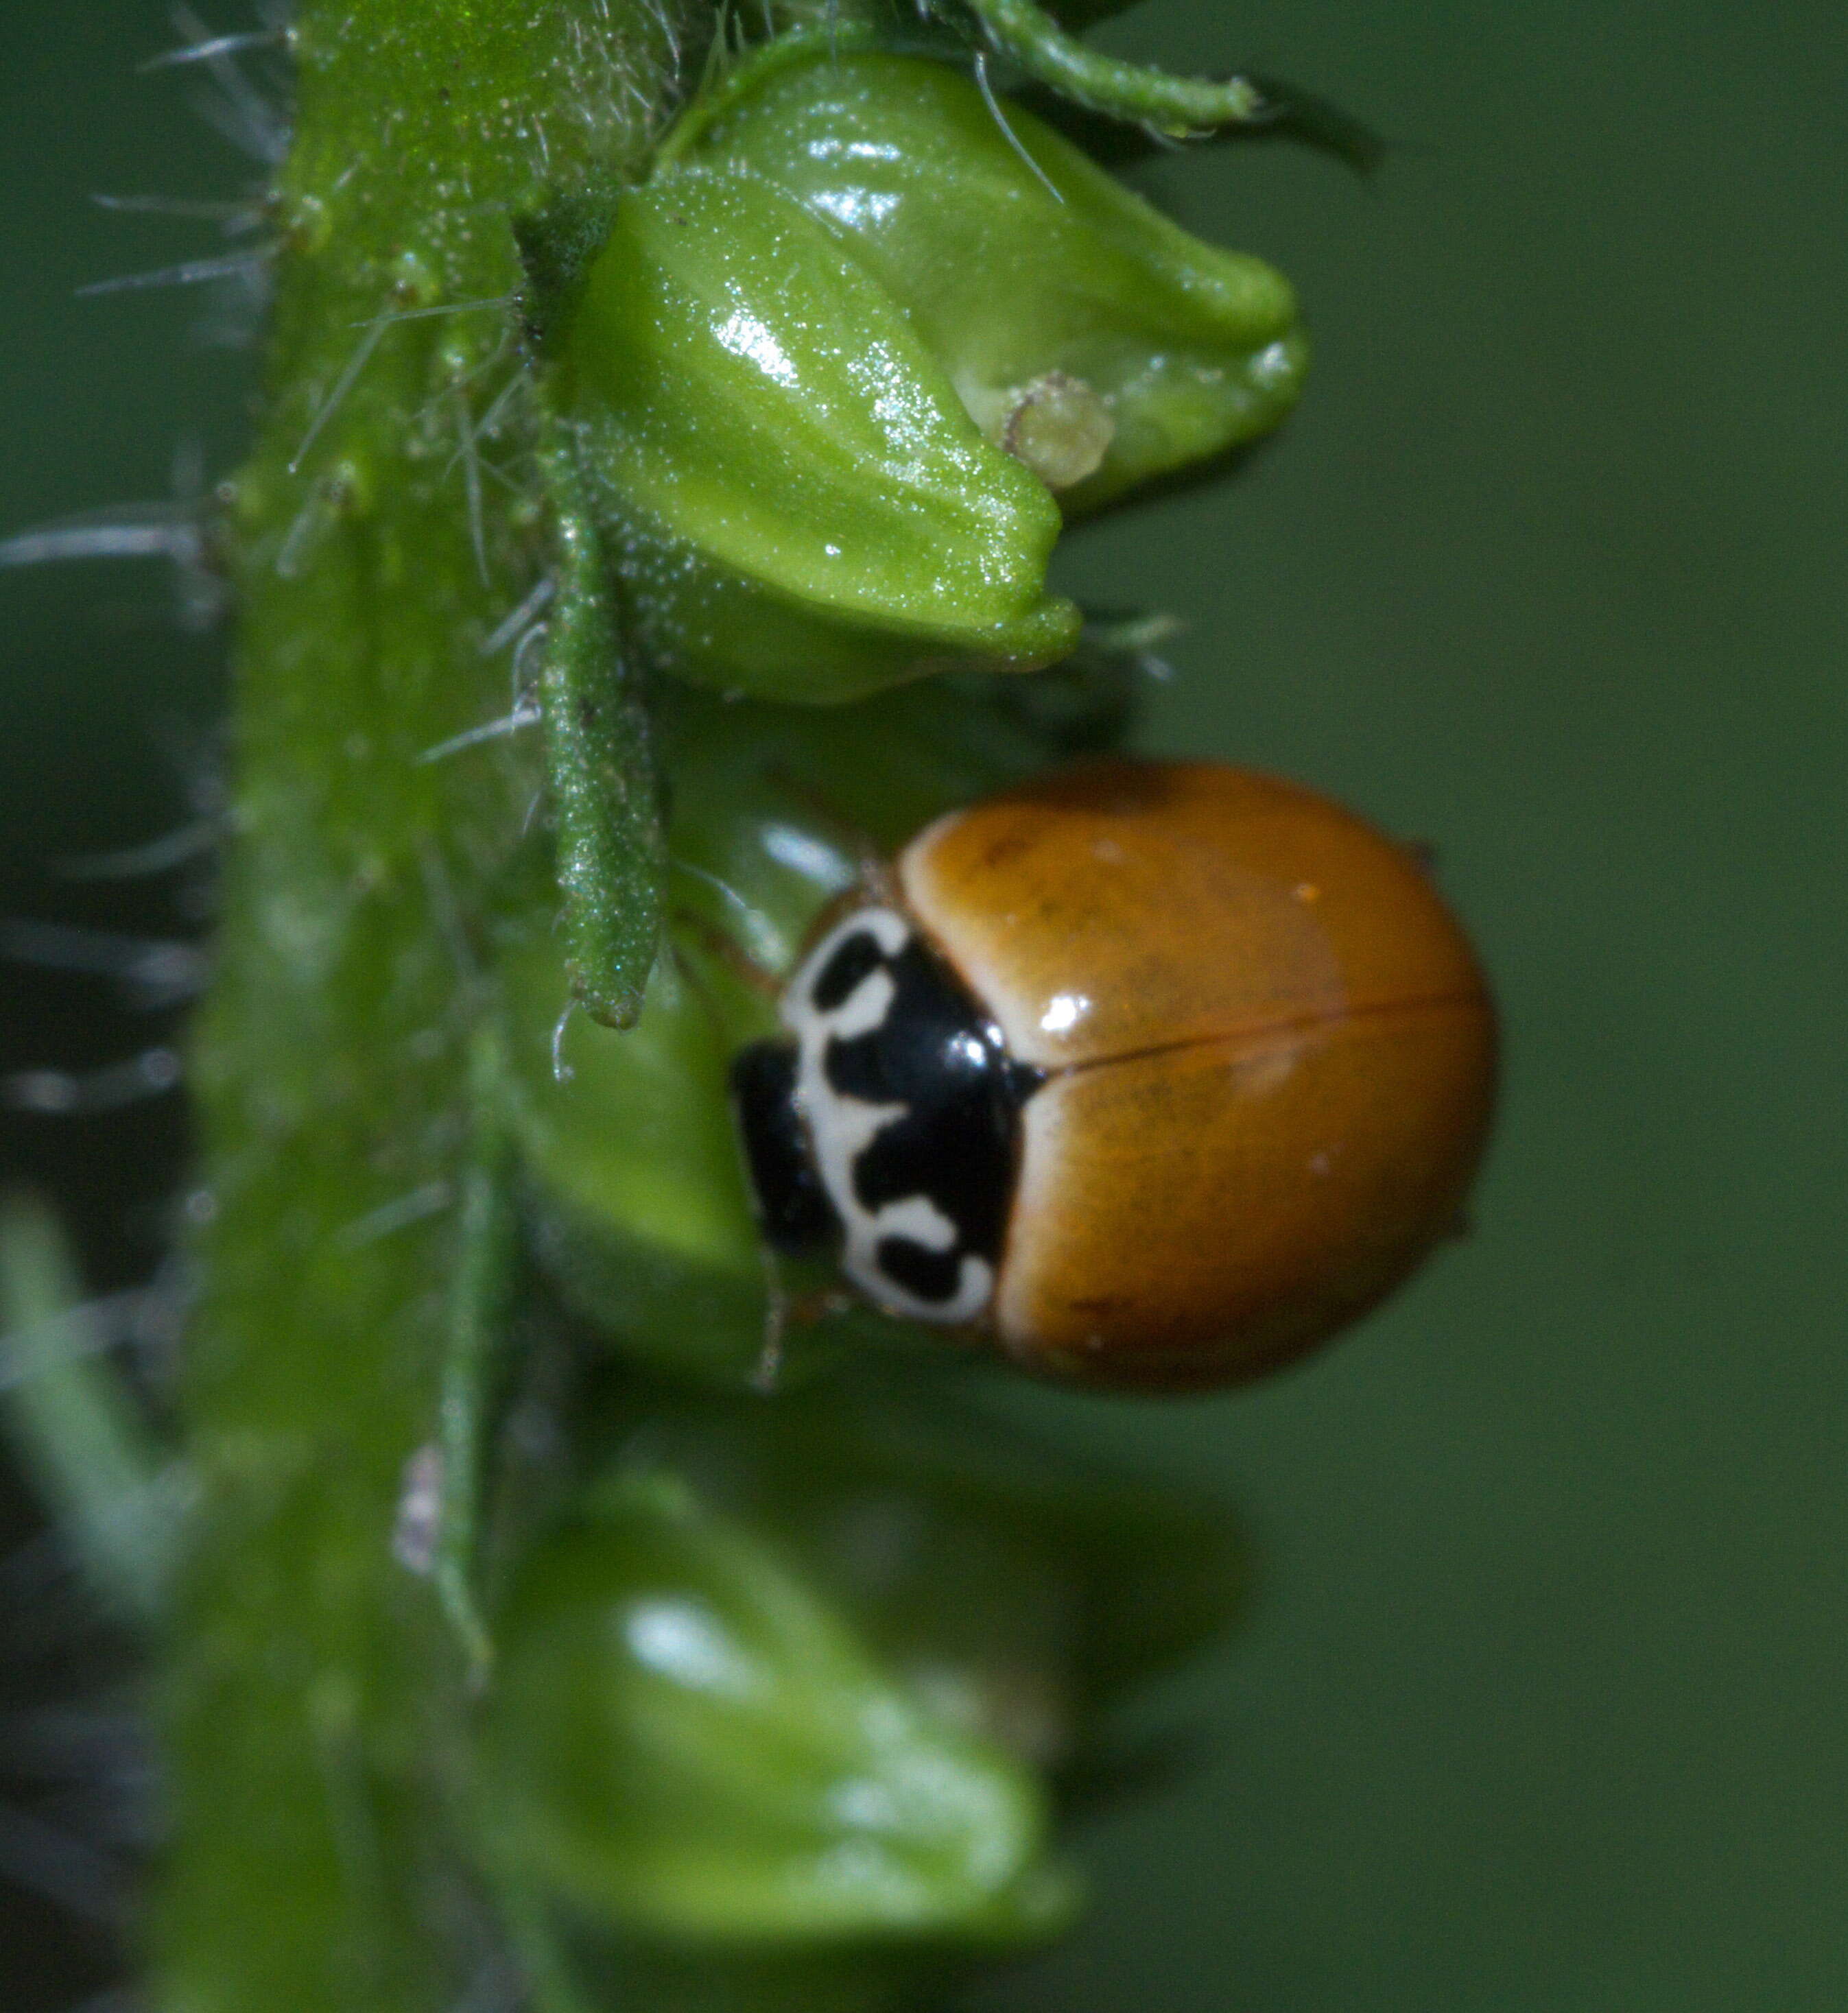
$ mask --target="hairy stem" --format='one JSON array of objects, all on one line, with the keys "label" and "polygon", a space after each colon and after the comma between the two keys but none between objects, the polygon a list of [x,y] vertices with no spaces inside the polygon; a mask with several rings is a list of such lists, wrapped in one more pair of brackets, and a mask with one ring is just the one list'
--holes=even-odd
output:
[{"label": "hairy stem", "polygon": [[552,505],[528,438],[495,449],[475,431],[522,363],[508,302],[522,281],[513,219],[632,174],[672,85],[675,23],[641,0],[307,0],[295,27],[299,123],[278,190],[278,293],[260,445],[231,499],[231,546],[242,611],[235,697],[235,814],[217,978],[195,1039],[205,1189],[195,1246],[203,1293],[188,1357],[184,1423],[200,1496],[169,1639],[164,1713],[175,1829],[152,1928],[157,2004],[170,2013],[417,2013],[449,2003],[474,1959],[471,1893],[453,1841],[454,1755],[466,1668],[427,1581],[394,1557],[391,1535],[407,1461],[439,1437],[442,1360],[482,1163],[471,1058],[493,1044],[495,930],[520,895],[516,859],[535,779],[527,745],[510,736],[419,759],[508,709],[507,660],[481,648],[546,563]]}]

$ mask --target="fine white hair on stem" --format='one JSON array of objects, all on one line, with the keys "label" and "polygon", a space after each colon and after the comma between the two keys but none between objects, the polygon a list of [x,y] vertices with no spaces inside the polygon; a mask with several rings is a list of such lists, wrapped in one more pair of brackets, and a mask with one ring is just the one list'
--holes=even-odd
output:
[{"label": "fine white hair on stem", "polygon": [[298,577],[308,554],[332,517],[332,504],[328,485],[319,479],[310,481],[301,506],[278,545],[273,565],[278,576],[287,580]]},{"label": "fine white hair on stem", "polygon": [[256,49],[282,46],[287,41],[286,30],[277,27],[217,35],[163,52],[143,62],[138,67],[141,73],[195,63],[210,62]]},{"label": "fine white hair on stem", "polygon": [[420,871],[433,918],[448,949],[458,981],[465,990],[472,990],[480,983],[482,974],[468,933],[448,861],[442,849],[427,832],[419,835],[417,847]]},{"label": "fine white hair on stem", "polygon": [[81,1073],[50,1069],[27,1070],[0,1077],[0,1107],[50,1116],[88,1116],[110,1112],[172,1092],[181,1084],[183,1072],[180,1057],[172,1048],[156,1045],[125,1060]]},{"label": "fine white hair on stem", "polygon": [[30,529],[0,542],[0,568],[94,559],[165,558],[175,569],[181,626],[195,631],[209,627],[223,610],[223,585],[206,562],[203,470],[196,441],[182,440],[175,448],[173,496],[168,500],[120,505],[77,514]]},{"label": "fine white hair on stem", "polygon": [[327,395],[321,402],[299,445],[287,467],[291,474],[298,471],[306,455],[364,370],[392,319],[389,314],[382,313],[364,326],[365,331]]},{"label": "fine white hair on stem", "polygon": [[543,621],[534,623],[521,636],[514,649],[510,670],[510,681],[516,710],[530,687],[527,667],[534,652],[543,646],[549,634],[549,625]]},{"label": "fine white hair on stem", "polygon": [[94,192],[90,199],[98,207],[113,213],[154,215],[187,220],[220,223],[231,235],[254,227],[263,214],[262,206],[256,201],[222,201],[170,198],[152,194],[124,195]]},{"label": "fine white hair on stem", "polygon": [[208,963],[199,946],[178,940],[148,939],[34,919],[0,917],[0,956],[16,963],[108,979],[121,989],[129,1005],[140,1010],[159,1009],[192,998],[203,989]]},{"label": "fine white hair on stem", "polygon": [[257,278],[277,253],[277,246],[268,245],[187,261],[171,266],[110,277],[88,284],[75,290],[78,298],[92,298],[124,291],[203,284],[227,278]]},{"label": "fine white hair on stem", "polygon": [[478,648],[482,657],[493,656],[518,636],[549,603],[555,591],[555,583],[550,576],[542,577],[518,605],[485,637]]},{"label": "fine white hair on stem", "polygon": [[0,567],[23,567],[72,560],[164,557],[177,560],[195,560],[201,544],[197,522],[177,504],[169,502],[122,505],[64,518],[0,541]]},{"label": "fine white hair on stem", "polygon": [[412,309],[382,311],[381,314],[367,320],[353,323],[349,326],[364,328],[378,324],[387,325],[396,323],[433,318],[446,315],[505,307],[512,304],[518,296],[509,294]]},{"label": "fine white hair on stem", "polygon": [[52,871],[62,879],[80,881],[139,878],[167,873],[210,854],[218,844],[222,833],[219,819],[200,817],[152,840],[121,848],[68,857],[52,862]]},{"label": "fine white hair on stem", "polygon": [[740,892],[717,874],[688,860],[672,856],[668,863],[672,870],[682,874],[715,890],[748,921],[756,921],[758,913]]},{"label": "fine white hair on stem", "polygon": [[446,1210],[453,1202],[453,1185],[445,1179],[425,1184],[349,1221],[333,1233],[333,1242],[343,1251],[360,1248]]},{"label": "fine white hair on stem", "polygon": [[1005,113],[989,79],[986,53],[977,52],[973,58],[974,75],[986,107],[1012,150],[1058,203],[1063,206],[1066,198],[1025,145]]},{"label": "fine white hair on stem", "polygon": [[452,395],[460,442],[458,454],[462,464],[471,544],[479,581],[484,588],[492,585],[487,556],[482,484],[482,467],[472,415],[464,393],[460,387],[453,388]]},{"label": "fine white hair on stem", "polygon": [[553,1079],[556,1084],[564,1085],[574,1080],[575,1071],[564,1060],[563,1046],[567,1030],[571,1021],[578,1010],[578,1001],[574,997],[568,1001],[555,1023],[551,1040],[551,1064]]},{"label": "fine white hair on stem", "polygon": [[419,765],[432,764],[475,745],[510,736],[539,722],[543,714],[537,705],[517,706],[511,713],[461,732],[421,752],[415,759]]},{"label": "fine white hair on stem", "polygon": [[714,889],[738,915],[748,941],[744,953],[750,960],[768,967],[775,967],[786,960],[790,949],[768,917],[734,887],[718,875],[689,861],[670,856],[669,868]]},{"label": "fine white hair on stem", "polygon": [[290,474],[297,473],[310,449],[359,378],[387,329],[397,323],[507,306],[514,296],[507,295],[408,309],[384,309],[368,320],[351,324],[364,331],[328,394],[317,407],[300,443],[288,465]]},{"label": "fine white hair on stem", "polygon": [[531,381],[527,370],[522,366],[514,371],[508,381],[487,408],[476,428],[478,439],[490,439],[497,437],[501,425],[515,399],[527,388]]},{"label": "fine white hair on stem", "polygon": [[175,7],[170,17],[197,61],[206,70],[217,95],[202,94],[194,102],[202,116],[239,148],[268,166],[278,166],[287,154],[290,127],[287,118],[244,73],[237,63],[242,46],[227,46],[236,38],[216,36],[190,6]]}]

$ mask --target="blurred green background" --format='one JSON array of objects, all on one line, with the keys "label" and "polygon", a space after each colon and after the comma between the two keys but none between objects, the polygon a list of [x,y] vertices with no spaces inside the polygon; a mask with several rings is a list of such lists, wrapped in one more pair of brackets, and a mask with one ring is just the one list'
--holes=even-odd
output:
[{"label": "blurred green background", "polygon": [[[1248,1628],[1166,1701],[1206,1729],[1198,1765],[1169,1792],[1086,1835],[1100,1903],[1072,1944],[979,1990],[981,2013],[1418,2013],[1835,2008],[1848,1990],[1848,1362],[1845,1114],[1843,384],[1848,381],[1848,20],[1832,5],[1384,4],[1159,1],[1105,32],[1108,46],[1192,66],[1248,58],[1339,99],[1398,143],[1373,184],[1285,146],[1234,146],[1162,159],[1141,179],[1193,228],[1273,257],[1299,283],[1318,351],[1301,418],[1232,485],[1166,500],[1080,534],[1062,561],[1068,590],[1188,617],[1148,738],[1274,767],[1313,781],[1438,849],[1443,878],[1482,941],[1510,1028],[1506,1110],[1474,1238],[1334,1353],[1257,1393],[1180,1407],[1126,1407],[1023,1393],[1020,1410],[1084,1443],[1233,1492],[1262,1544],[1262,1590]],[[165,494],[175,442],[196,434],[216,470],[235,451],[249,363],[191,343],[196,295],[73,298],[82,282],[220,249],[210,228],[98,213],[91,191],[221,196],[248,169],[186,112],[184,82],[133,71],[170,38],[153,0],[29,6],[5,6],[0,532],[88,505]],[[177,816],[215,692],[213,646],[174,633],[152,566],[0,575],[0,843],[12,906],[156,927],[164,892],[57,889],[48,857],[149,836]],[[146,1264],[177,1150],[171,1120],[147,1114],[126,1128],[11,1119],[6,1156],[81,1203],[93,1266],[106,1281]],[[9,971],[3,1067],[81,1061],[122,1031]],[[18,2013],[66,2002],[52,1913],[21,1904],[0,1925],[0,1998]]]}]

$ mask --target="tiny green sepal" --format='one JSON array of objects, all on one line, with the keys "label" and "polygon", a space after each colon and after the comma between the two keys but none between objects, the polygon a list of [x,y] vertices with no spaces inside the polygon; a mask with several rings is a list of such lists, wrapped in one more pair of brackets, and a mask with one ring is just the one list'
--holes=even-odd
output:
[{"label": "tiny green sepal", "polygon": [[617,1028],[633,1024],[658,947],[664,854],[646,718],[620,632],[610,570],[571,455],[553,431],[544,451],[557,512],[557,584],[539,684],[562,910],[562,935],[572,997],[596,1021]]},{"label": "tiny green sepal", "polygon": [[847,1621],[775,1550],[740,1524],[708,1511],[671,1476],[629,1473],[600,1488],[571,1524],[541,1543],[521,1575],[503,1618],[501,1662],[482,1732],[482,1783],[498,1861],[571,1919],[644,1939],[733,1949],[946,1940],[987,1946],[1032,1942],[1065,1926],[1076,1898],[1072,1882],[1045,1860],[1047,1812],[1033,1777],[999,1750],[936,1717],[881,1667]]},{"label": "tiny green sepal", "polygon": [[1071,518],[1112,500],[1136,484],[1209,459],[1276,427],[1298,398],[1307,359],[1292,288],[1267,263],[1207,245],[1165,218],[1043,122],[948,64],[922,57],[833,51],[816,35],[804,62],[775,47],[689,111],[674,159],[728,163],[793,197],[903,309],[986,435],[1039,474]]},{"label": "tiny green sepal", "polygon": [[621,568],[636,639],[656,667],[730,692],[797,702],[845,700],[930,671],[957,668],[1027,670],[1057,660],[1076,642],[1078,611],[1044,588],[1060,514],[1044,485],[972,425],[947,376],[898,304],[796,203],[751,173],[700,166],[634,192],[618,206],[611,234],[588,270],[557,366],[554,394],[571,424],[589,502]]},{"label": "tiny green sepal", "polygon": [[[1141,123],[1178,138],[1225,128],[1264,123],[1276,116],[1275,110],[1253,79],[1237,75],[1222,80],[1181,76],[1104,54],[1088,48],[1065,30],[1054,14],[1031,0],[962,0],[995,47],[1033,77],[1080,105],[1123,120]],[[1112,5],[1082,5],[1069,11],[1087,23],[1118,10]]]}]

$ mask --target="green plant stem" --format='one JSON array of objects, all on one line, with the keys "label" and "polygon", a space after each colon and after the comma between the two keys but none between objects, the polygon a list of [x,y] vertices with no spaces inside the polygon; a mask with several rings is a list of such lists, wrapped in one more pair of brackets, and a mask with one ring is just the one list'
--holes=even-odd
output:
[{"label": "green plant stem", "polygon": [[496,1012],[495,935],[521,895],[520,835],[538,774],[526,744],[510,736],[426,761],[428,751],[507,710],[507,670],[480,646],[546,563],[550,501],[528,459],[509,463],[523,494],[480,479],[473,424],[521,363],[508,309],[444,305],[509,300],[521,284],[511,219],[636,172],[675,63],[669,18],[642,0],[312,0],[295,23],[299,123],[275,202],[281,234],[264,415],[255,456],[235,485],[228,536],[241,610],[234,699],[234,814],[216,981],[196,1032],[195,1072],[209,1218],[194,1239],[202,1293],[187,1356],[183,1426],[199,1499],[167,1645],[163,1705],[174,1831],[150,1923],[156,2004],[167,2013],[415,2013],[447,2004],[467,1972],[478,1913],[450,1832],[465,1668],[425,1579],[394,1560],[391,1538],[406,1460],[437,1436],[442,1365],[470,1210],[471,1057]]}]

